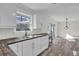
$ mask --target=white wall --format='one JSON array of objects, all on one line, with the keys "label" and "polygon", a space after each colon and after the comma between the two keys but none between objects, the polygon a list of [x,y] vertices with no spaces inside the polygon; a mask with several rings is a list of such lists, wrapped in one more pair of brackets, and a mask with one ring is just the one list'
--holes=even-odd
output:
[{"label": "white wall", "polygon": [[[0,37],[3,36],[13,35],[14,33],[20,36],[21,34],[22,36],[22,33],[18,33],[18,34],[14,32],[14,28],[16,27],[16,18],[14,15],[16,12],[17,11],[19,11],[29,15],[32,15],[33,17],[34,11],[23,5],[19,3],[20,4],[12,4],[8,3],[10,4],[6,3],[2,3],[1,5],[0,3],[0,25],[5,25],[3,24],[7,25],[11,26],[10,25],[14,26],[15,26],[15,27],[9,28],[0,28]],[[13,24],[14,24],[15,25],[13,25]],[[23,32],[23,34],[24,34],[24,33]]]},{"label": "white wall", "polygon": [[49,23],[54,24],[56,25],[55,29],[56,37],[57,35],[57,23],[54,19],[49,16],[51,15],[45,14],[47,15],[43,14],[37,14],[37,29],[35,31],[38,33],[48,33],[48,25]]},{"label": "white wall", "polygon": [[64,37],[66,36],[66,33],[70,34],[72,36],[79,36],[79,21],[70,21],[69,24],[69,29],[67,30],[64,29],[65,25],[65,23],[63,22],[58,23],[58,35]]},{"label": "white wall", "polygon": [[[48,31],[48,24],[51,23],[56,25],[56,31],[55,32],[57,36],[57,23],[58,22],[54,21],[54,19],[50,17],[50,15],[45,14],[47,15],[43,14],[37,13],[33,10],[31,10],[31,9],[27,7],[22,4],[9,4],[5,3],[7,4],[0,4],[0,7],[3,9],[0,9],[0,15],[2,18],[0,19],[5,19],[5,21],[1,20],[3,21],[0,21],[1,23],[5,23],[5,25],[8,24],[9,26],[8,22],[9,23],[13,21],[15,21],[15,22],[11,23],[15,25],[13,26],[16,26],[16,18],[13,16],[16,12],[17,11],[19,11],[29,15],[32,15],[32,17],[35,13],[37,15],[36,22],[37,27],[34,31],[33,29],[33,33],[47,33]],[[19,33],[15,32],[14,33],[14,29],[15,27],[12,28],[0,28],[0,36],[8,36],[14,34],[18,35],[19,36],[23,34],[24,36],[24,33],[20,32]],[[4,16],[5,16],[5,17],[4,18]],[[5,35],[5,33],[6,33],[6,34]]]}]

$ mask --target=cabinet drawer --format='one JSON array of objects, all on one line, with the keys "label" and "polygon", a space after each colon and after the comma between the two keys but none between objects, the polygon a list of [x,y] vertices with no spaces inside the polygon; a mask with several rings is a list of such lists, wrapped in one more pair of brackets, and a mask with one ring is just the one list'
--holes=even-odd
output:
[{"label": "cabinet drawer", "polygon": [[48,38],[48,36],[43,37],[39,38],[41,39],[41,41],[47,40]]},{"label": "cabinet drawer", "polygon": [[28,40],[23,42],[23,46],[25,46],[31,44],[32,44],[32,40]]}]

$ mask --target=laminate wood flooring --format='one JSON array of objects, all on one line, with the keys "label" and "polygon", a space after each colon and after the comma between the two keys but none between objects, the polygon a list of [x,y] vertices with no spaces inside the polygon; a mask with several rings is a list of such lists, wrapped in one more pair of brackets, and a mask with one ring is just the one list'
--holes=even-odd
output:
[{"label": "laminate wood flooring", "polygon": [[76,42],[69,42],[68,40],[60,38],[56,38],[58,39],[53,40],[53,42],[51,46],[49,46],[49,48],[43,52],[40,56],[79,56],[79,39],[77,40],[74,41]]}]

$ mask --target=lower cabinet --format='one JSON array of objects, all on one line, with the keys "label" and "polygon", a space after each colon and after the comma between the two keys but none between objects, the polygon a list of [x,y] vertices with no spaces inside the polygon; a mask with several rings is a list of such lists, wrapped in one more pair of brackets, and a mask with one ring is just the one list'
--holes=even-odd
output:
[{"label": "lower cabinet", "polygon": [[17,55],[18,55],[18,50],[17,46],[18,46],[16,42],[15,44],[13,44],[9,45],[10,49]]},{"label": "lower cabinet", "polygon": [[32,56],[32,44],[33,40],[27,40],[29,41],[24,41],[23,44],[23,56]]},{"label": "lower cabinet", "polygon": [[47,48],[48,48],[49,43],[48,36],[43,36],[45,37],[41,37],[40,40],[40,48],[41,52],[45,50]]},{"label": "lower cabinet", "polygon": [[20,42],[16,45],[18,45],[17,48],[18,52],[18,56],[22,56],[23,54],[23,42]]},{"label": "lower cabinet", "polygon": [[35,56],[39,54],[40,52],[40,38],[37,38],[33,40],[33,42],[32,46],[34,46],[32,48],[33,56]]},{"label": "lower cabinet", "polygon": [[48,36],[45,36],[37,38],[30,40],[28,40],[21,42],[9,45],[10,48],[19,56],[35,56],[39,54],[45,50],[47,48],[48,48],[49,41],[48,40]]}]

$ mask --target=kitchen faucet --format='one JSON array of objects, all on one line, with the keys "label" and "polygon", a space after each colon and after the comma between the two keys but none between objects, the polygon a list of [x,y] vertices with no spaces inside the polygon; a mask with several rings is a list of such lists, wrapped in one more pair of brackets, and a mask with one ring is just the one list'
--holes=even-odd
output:
[{"label": "kitchen faucet", "polygon": [[27,38],[27,32],[25,30],[25,35]]}]

